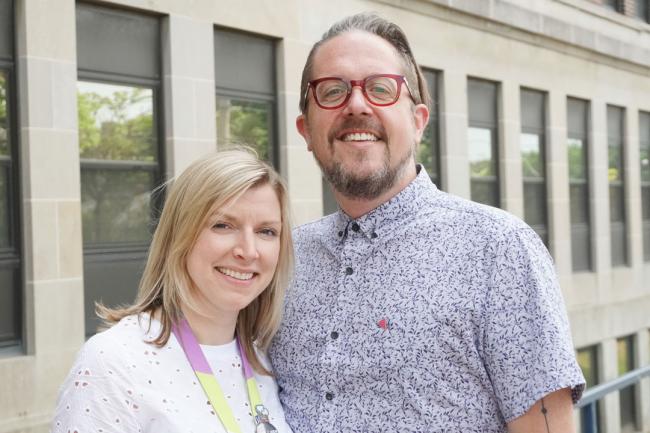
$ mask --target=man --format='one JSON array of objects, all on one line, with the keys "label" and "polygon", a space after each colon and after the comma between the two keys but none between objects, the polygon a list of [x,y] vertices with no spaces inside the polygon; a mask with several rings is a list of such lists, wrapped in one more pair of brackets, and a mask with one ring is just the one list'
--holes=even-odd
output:
[{"label": "man", "polygon": [[298,433],[339,432],[573,432],[572,402],[578,399],[585,382],[575,361],[566,314],[551,260],[541,241],[527,225],[504,212],[440,192],[413,158],[429,116],[427,89],[404,34],[397,26],[373,15],[361,14],[337,22],[311,50],[302,75],[301,112],[296,125],[332,187],[341,211],[295,230],[296,276],[288,292],[284,321],[270,352],[281,390],[280,395],[290,426]]}]

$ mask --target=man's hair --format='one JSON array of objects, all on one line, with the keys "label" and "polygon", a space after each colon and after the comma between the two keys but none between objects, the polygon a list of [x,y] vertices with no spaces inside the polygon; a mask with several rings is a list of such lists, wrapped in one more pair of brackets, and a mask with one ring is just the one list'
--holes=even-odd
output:
[{"label": "man's hair", "polygon": [[364,31],[379,36],[395,48],[403,63],[404,73],[416,104],[424,104],[431,110],[431,103],[426,82],[419,67],[416,62],[406,36],[402,29],[397,25],[384,19],[373,13],[360,13],[355,15],[347,17],[333,25],[312,48],[308,56],[302,73],[301,86],[300,109],[303,114],[307,112],[307,99],[308,81],[312,80],[313,61],[318,48],[327,41],[346,32],[355,31]]},{"label": "man's hair", "polygon": [[280,251],[277,265],[269,286],[247,306],[239,312],[235,330],[252,367],[260,373],[270,374],[260,361],[254,349],[253,341],[263,350],[267,349],[280,323],[285,290],[292,272],[293,252],[289,211],[289,199],[284,181],[272,167],[258,158],[251,150],[243,148],[212,153],[192,163],[177,179],[170,181],[166,201],[152,240],[147,261],[134,304],[119,308],[109,308],[97,303],[97,313],[109,327],[128,315],[159,312],[159,317],[162,327],[160,334],[152,343],[163,347],[170,337],[172,324],[182,317],[181,307],[186,306],[195,311],[201,310],[191,296],[199,290],[190,277],[187,267],[187,258],[201,232],[213,214],[240,198],[246,192],[253,188],[269,185],[276,192],[281,211]]}]

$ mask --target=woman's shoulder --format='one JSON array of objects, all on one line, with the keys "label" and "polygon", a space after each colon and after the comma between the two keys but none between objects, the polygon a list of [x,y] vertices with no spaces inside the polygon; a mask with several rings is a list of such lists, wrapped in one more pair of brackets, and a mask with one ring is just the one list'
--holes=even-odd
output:
[{"label": "woman's shoulder", "polygon": [[85,359],[96,363],[109,364],[116,362],[120,365],[124,364],[125,359],[130,353],[138,351],[144,347],[150,347],[153,340],[157,337],[160,330],[160,324],[156,320],[152,320],[148,314],[143,313],[139,315],[132,315],[124,317],[120,321],[109,328],[101,331],[89,338],[83,346],[79,354],[78,359]]}]

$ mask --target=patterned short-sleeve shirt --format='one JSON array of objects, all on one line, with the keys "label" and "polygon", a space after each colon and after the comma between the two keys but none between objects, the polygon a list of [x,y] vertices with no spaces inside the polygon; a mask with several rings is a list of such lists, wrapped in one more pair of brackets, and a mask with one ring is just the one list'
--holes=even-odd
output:
[{"label": "patterned short-sleeve shirt", "polygon": [[415,180],[395,197],[359,219],[351,219],[341,211],[295,229],[296,275],[288,292],[283,324],[269,351],[281,390],[280,397],[289,424],[298,433],[339,432],[460,432],[505,433],[506,423],[524,414],[534,402],[553,391],[570,386],[577,401],[584,387],[584,379],[575,359],[567,316],[551,258],[538,236],[523,222],[505,212],[441,192],[432,184],[423,168]]}]

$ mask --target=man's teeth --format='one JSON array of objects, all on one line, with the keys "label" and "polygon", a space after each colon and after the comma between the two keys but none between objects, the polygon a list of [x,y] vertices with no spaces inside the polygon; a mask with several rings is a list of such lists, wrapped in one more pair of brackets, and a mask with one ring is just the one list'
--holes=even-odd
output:
[{"label": "man's teeth", "polygon": [[220,267],[216,269],[222,273],[233,278],[240,280],[248,280],[252,278],[254,274],[255,273],[242,273],[226,268],[222,268]]},{"label": "man's teeth", "polygon": [[346,134],[342,137],[342,141],[377,141],[378,137],[373,134],[369,133],[349,133],[351,134]]}]

